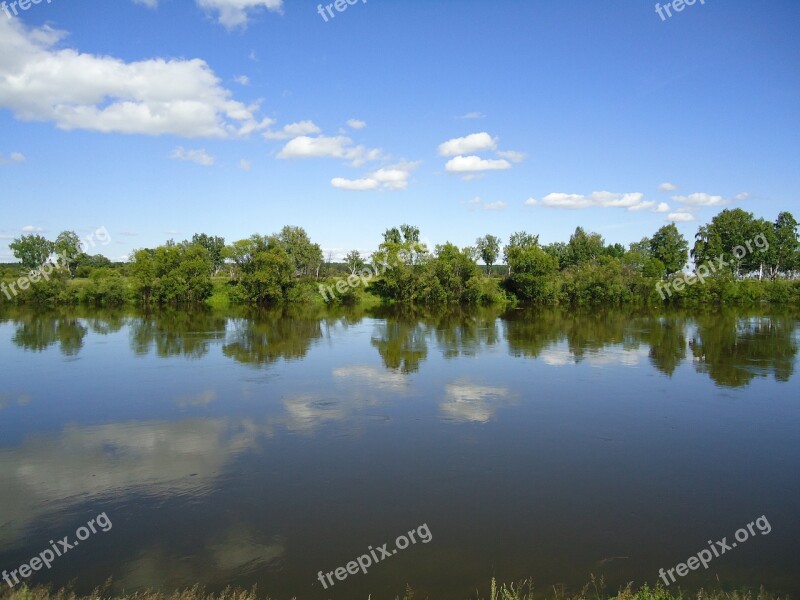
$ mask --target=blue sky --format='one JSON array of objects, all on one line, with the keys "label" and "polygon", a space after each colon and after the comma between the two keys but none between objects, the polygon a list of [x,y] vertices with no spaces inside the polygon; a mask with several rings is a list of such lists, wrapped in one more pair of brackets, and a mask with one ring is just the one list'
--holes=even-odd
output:
[{"label": "blue sky", "polygon": [[286,224],[303,226],[320,246],[338,256],[353,248],[371,252],[386,228],[406,222],[419,226],[429,245],[450,241],[464,247],[488,232],[505,239],[517,229],[539,234],[543,243],[565,240],[578,225],[601,233],[608,242],[631,243],[674,220],[687,238],[724,207],[740,207],[771,220],[782,210],[799,212],[800,166],[800,4],[794,0],[700,0],[663,21],[650,0],[367,0],[323,20],[315,2],[299,0],[50,0],[0,14],[0,261],[12,260],[7,242],[24,232],[40,232],[51,239],[66,228],[84,235],[99,227],[107,228],[113,243],[98,249],[111,258],[201,231],[224,236],[229,242],[257,233],[273,233]]}]

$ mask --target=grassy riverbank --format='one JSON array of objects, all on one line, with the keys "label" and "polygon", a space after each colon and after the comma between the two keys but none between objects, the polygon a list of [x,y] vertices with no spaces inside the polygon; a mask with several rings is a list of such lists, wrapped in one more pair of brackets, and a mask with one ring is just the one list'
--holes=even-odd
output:
[{"label": "grassy riverbank", "polygon": [[[687,593],[677,589],[667,589],[660,585],[652,589],[646,585],[639,588],[629,585],[615,593],[609,594],[595,583],[587,585],[579,593],[569,594],[555,588],[545,593],[539,592],[532,586],[525,583],[505,585],[492,581],[487,595],[477,594],[468,600],[667,600],[783,600],[783,597],[770,594],[763,589],[757,592],[749,590],[742,590],[730,592],[719,590],[703,590],[693,593]],[[122,595],[114,595],[100,589],[87,596],[81,596],[67,590],[51,591],[47,588],[39,587],[31,589],[24,587],[11,591],[5,590],[0,593],[0,600],[268,600],[269,596],[262,595],[258,591],[229,588],[220,593],[209,593],[199,586],[167,593],[152,591],[139,592]],[[436,597],[426,597],[409,589],[402,597],[398,596],[395,600],[436,600]]]}]

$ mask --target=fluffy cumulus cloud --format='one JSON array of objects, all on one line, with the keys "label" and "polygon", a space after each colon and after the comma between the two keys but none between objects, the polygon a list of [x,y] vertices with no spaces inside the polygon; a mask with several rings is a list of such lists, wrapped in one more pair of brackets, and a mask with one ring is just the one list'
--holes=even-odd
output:
[{"label": "fluffy cumulus cloud", "polygon": [[605,191],[595,191],[588,195],[582,194],[552,193],[539,200],[530,198],[524,203],[529,206],[544,206],[554,208],[573,209],[596,208],[622,208],[633,211],[649,210],[655,212],[666,212],[670,209],[667,203],[657,203],[653,201],[645,201],[643,193],[636,192],[632,193],[617,193]]},{"label": "fluffy cumulus cloud", "polygon": [[672,198],[674,201],[686,206],[705,207],[726,205],[727,201],[722,196],[716,195],[712,195],[705,193],[694,193],[686,196],[673,196]]},{"label": "fluffy cumulus cloud", "polygon": [[289,141],[278,154],[279,159],[335,158],[347,160],[354,166],[361,166],[367,162],[380,159],[384,156],[379,149],[369,149],[362,146],[355,146],[350,138],[343,136],[323,136],[311,137],[307,135],[302,135]]},{"label": "fluffy cumulus cloud", "polygon": [[196,59],[152,59],[128,62],[108,56],[93,55],[69,48],[61,49],[55,47],[66,35],[47,26],[37,29],[28,28],[18,19],[0,19],[0,108],[8,108],[21,121],[51,121],[64,130],[82,129],[107,133],[158,135],[170,134],[189,138],[212,137],[222,138],[248,134],[272,125],[271,119],[257,119],[258,106],[237,102],[204,60]]},{"label": "fluffy cumulus cloud", "polygon": [[408,185],[408,181],[412,172],[418,165],[418,163],[404,162],[382,168],[375,171],[363,178],[357,179],[347,179],[338,177],[331,180],[331,185],[336,188],[347,191],[367,191],[380,189],[394,191],[407,189]]},{"label": "fluffy cumulus cloud", "polygon": [[511,168],[511,164],[505,159],[484,159],[478,156],[456,156],[447,162],[445,168],[447,172],[459,174],[471,174],[488,171],[501,170],[506,170]]},{"label": "fluffy cumulus cloud", "polygon": [[284,140],[296,138],[296,137],[312,135],[321,133],[321,129],[316,124],[308,120],[306,120],[285,125],[280,131],[266,131],[263,135],[265,139],[276,140]]},{"label": "fluffy cumulus cloud", "polygon": [[695,216],[688,212],[673,212],[668,215],[666,220],[669,222],[691,222],[696,220]]},{"label": "fluffy cumulus cloud", "polygon": [[182,147],[178,147],[169,155],[172,159],[191,162],[204,166],[212,166],[215,162],[215,158],[207,153],[204,149],[186,149]]},{"label": "fluffy cumulus cloud", "polygon": [[215,15],[221,25],[229,29],[246,26],[253,11],[260,9],[266,9],[273,12],[281,12],[283,7],[283,0],[196,0],[198,6]]},{"label": "fluffy cumulus cloud", "polygon": [[453,156],[497,149],[497,140],[485,132],[468,135],[464,137],[451,139],[439,145],[438,151],[440,156]]},{"label": "fluffy cumulus cloud", "polygon": [[365,128],[367,124],[365,121],[357,119],[350,119],[346,122],[350,128],[358,130]]},{"label": "fluffy cumulus cloud", "polygon": [[672,183],[668,182],[664,182],[659,185],[659,190],[663,192],[672,192],[677,190],[678,189],[676,185]]}]

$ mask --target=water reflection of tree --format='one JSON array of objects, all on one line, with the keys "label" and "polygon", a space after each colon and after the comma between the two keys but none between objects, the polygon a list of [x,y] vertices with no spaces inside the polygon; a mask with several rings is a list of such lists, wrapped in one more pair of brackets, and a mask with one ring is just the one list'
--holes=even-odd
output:
[{"label": "water reflection of tree", "polygon": [[697,372],[708,374],[718,385],[729,387],[739,387],[747,385],[756,377],[766,377],[771,373],[777,381],[788,381],[792,375],[798,348],[795,336],[796,321],[791,315],[748,317],[730,311],[724,310],[717,313],[702,315],[697,318],[697,330],[690,343]]},{"label": "water reflection of tree", "polygon": [[619,346],[626,350],[637,350],[644,342],[649,348],[648,353],[652,366],[670,376],[686,356],[685,319],[674,316],[661,317],[645,313],[633,314],[629,311],[572,311],[557,309],[553,310],[510,310],[503,318],[509,349],[513,355],[536,358],[546,350],[561,342],[565,342],[571,359],[578,364],[588,355],[597,354],[612,346]]},{"label": "water reflection of tree", "polygon": [[437,315],[431,315],[425,320],[434,328],[437,345],[445,358],[454,358],[460,356],[474,356],[478,354],[482,346],[493,346],[500,340],[500,330],[497,322],[500,312],[497,308],[492,309],[488,308],[469,310],[459,308],[446,311]]},{"label": "water reflection of tree", "polygon": [[12,339],[13,344],[26,350],[40,352],[57,343],[61,352],[67,356],[74,356],[78,354],[83,346],[83,341],[88,329],[76,318],[57,313],[42,313],[38,314],[27,314],[16,321],[16,331]]},{"label": "water reflection of tree", "polygon": [[428,357],[427,338],[430,333],[429,327],[422,320],[423,312],[406,307],[394,309],[385,309],[377,312],[384,320],[376,325],[370,344],[378,350],[386,368],[398,370],[404,373],[410,373],[418,371],[420,364]]},{"label": "water reflection of tree", "polygon": [[245,317],[230,320],[231,329],[227,335],[223,350],[224,355],[241,363],[256,364],[269,364],[281,359],[299,359],[305,357],[313,341],[322,337],[321,321],[318,317],[286,309],[273,309],[249,312]]},{"label": "water reflection of tree", "polygon": [[667,375],[671,376],[680,364],[686,357],[686,324],[685,319],[675,316],[668,317],[658,317],[648,320],[646,331],[641,331],[641,340],[649,345],[649,357],[652,365],[657,369]]},{"label": "water reflection of tree", "polygon": [[226,321],[224,317],[210,311],[196,310],[192,311],[174,310],[165,310],[154,313],[148,313],[132,320],[130,326],[130,342],[132,350],[138,355],[148,354],[154,346],[158,357],[183,356],[200,359],[208,353],[211,341],[225,339]]},{"label": "water reflection of tree", "polygon": [[621,345],[627,349],[638,347],[639,343],[631,315],[618,311],[572,311],[557,309],[555,310],[514,310],[504,314],[503,321],[510,351],[514,356],[537,357],[546,349],[551,347],[561,341],[566,341],[569,352],[576,362],[580,362],[587,354],[600,352],[606,347],[612,345]]}]

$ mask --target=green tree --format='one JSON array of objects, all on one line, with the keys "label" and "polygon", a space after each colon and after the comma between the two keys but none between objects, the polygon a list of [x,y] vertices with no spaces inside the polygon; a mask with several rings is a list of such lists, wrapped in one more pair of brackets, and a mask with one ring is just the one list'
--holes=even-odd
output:
[{"label": "green tree", "polygon": [[559,265],[557,258],[549,254],[537,245],[525,248],[517,247],[509,255],[509,264],[512,274],[506,282],[508,289],[520,299],[530,302],[542,303],[555,301],[557,294],[556,286],[552,276],[558,271]]},{"label": "green tree", "polygon": [[254,235],[247,239],[235,242],[229,252],[230,256],[238,266],[239,276],[237,283],[241,298],[247,302],[262,305],[276,304],[286,299],[286,295],[293,286],[293,277],[296,271],[296,264],[289,255],[280,239],[275,236]]},{"label": "green tree", "polygon": [[774,239],[771,250],[770,278],[775,279],[780,273],[789,274],[800,268],[800,241],[798,237],[798,223],[790,212],[780,212],[774,226]]},{"label": "green tree", "polygon": [[512,273],[511,263],[514,259],[513,255],[519,251],[539,246],[539,236],[522,231],[514,232],[510,237],[508,243],[503,250],[503,254],[505,263],[508,268],[508,274],[511,275]]},{"label": "green tree", "polygon": [[204,233],[199,234],[195,233],[192,238],[192,243],[196,244],[206,249],[210,258],[212,266],[212,271],[215,275],[223,267],[225,258],[224,259],[225,240],[223,237],[215,236],[210,236]]},{"label": "green tree", "polygon": [[574,233],[571,237],[567,246],[567,266],[576,266],[591,261],[596,260],[604,254],[605,245],[602,236],[596,233],[587,233],[582,227],[577,227]]},{"label": "green tree", "polygon": [[[736,250],[741,248],[747,250],[748,242],[752,246],[754,240],[759,231],[759,226],[752,214],[738,208],[724,210],[713,218],[711,223],[701,227],[695,237],[695,243],[691,254],[696,266],[709,263],[718,264],[717,257],[722,257],[724,263],[728,264],[728,270],[738,277],[752,268],[754,258]],[[739,256],[734,255],[735,250]]]},{"label": "green tree", "polygon": [[354,274],[364,267],[365,263],[360,254],[359,250],[352,250],[346,255],[345,260],[347,266],[351,273]]},{"label": "green tree", "polygon": [[9,246],[16,258],[21,262],[24,269],[29,270],[37,269],[45,263],[54,250],[54,243],[49,241],[41,235],[24,235],[19,238],[15,238]]},{"label": "green tree", "polygon": [[492,265],[495,263],[500,253],[501,240],[490,234],[488,234],[476,240],[476,248],[481,259],[487,267],[487,272],[490,273]]},{"label": "green tree", "polygon": [[649,249],[649,256],[658,260],[664,265],[665,271],[662,276],[682,271],[688,260],[688,242],[678,230],[674,222],[660,228],[653,236],[650,240]]},{"label": "green tree", "polygon": [[614,243],[616,244],[606,246],[604,252],[605,255],[615,258],[621,258],[625,255],[626,251],[624,246],[619,243]]},{"label": "green tree", "polygon": [[308,277],[313,275],[318,276],[319,269],[323,262],[323,252],[318,244],[312,243],[306,231],[301,227],[285,226],[276,237],[286,252],[294,268],[294,275]]},{"label": "green tree", "polygon": [[556,242],[543,246],[543,250],[549,255],[555,258],[558,262],[559,270],[566,268],[569,262],[569,249],[567,244],[563,242]]},{"label": "green tree", "polygon": [[72,231],[63,231],[57,237],[54,244],[54,249],[56,253],[62,257],[62,264],[66,264],[67,268],[71,274],[79,256],[82,254],[82,244],[80,239],[76,233]]}]

